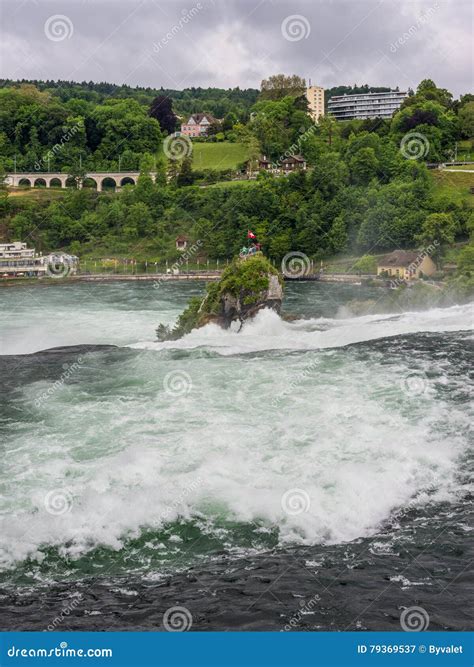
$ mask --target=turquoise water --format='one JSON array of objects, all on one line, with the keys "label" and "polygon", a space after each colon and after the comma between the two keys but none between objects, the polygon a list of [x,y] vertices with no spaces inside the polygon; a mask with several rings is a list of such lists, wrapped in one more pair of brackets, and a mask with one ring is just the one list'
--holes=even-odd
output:
[{"label": "turquoise water", "polygon": [[[468,305],[416,313],[348,318],[343,306],[349,299],[373,297],[375,291],[337,285],[293,284],[288,287],[286,310],[303,318],[288,322],[265,310],[238,333],[210,325],[176,342],[161,344],[154,341],[154,329],[159,322],[172,323],[191,295],[203,289],[202,284],[165,284],[154,290],[151,284],[117,283],[7,289],[0,292],[5,355],[24,354],[59,346],[80,346],[49,353],[2,357],[3,392],[0,559],[4,581],[29,582],[97,574],[138,572],[154,577],[218,555],[260,553],[274,546],[336,544],[372,535],[400,508],[436,501],[455,501],[465,484],[459,475],[468,450],[469,415],[464,401],[457,398],[467,384],[468,365],[448,353],[454,344],[465,347],[473,313]],[[82,346],[95,344],[119,346],[97,349]]]}]

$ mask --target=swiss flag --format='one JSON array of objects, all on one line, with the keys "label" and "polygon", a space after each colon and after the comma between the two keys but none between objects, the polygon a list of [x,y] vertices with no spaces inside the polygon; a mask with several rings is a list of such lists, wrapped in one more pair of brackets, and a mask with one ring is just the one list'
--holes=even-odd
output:
[{"label": "swiss flag", "polygon": [[248,230],[247,238],[254,239],[256,239],[256,237],[254,233],[250,230]]}]

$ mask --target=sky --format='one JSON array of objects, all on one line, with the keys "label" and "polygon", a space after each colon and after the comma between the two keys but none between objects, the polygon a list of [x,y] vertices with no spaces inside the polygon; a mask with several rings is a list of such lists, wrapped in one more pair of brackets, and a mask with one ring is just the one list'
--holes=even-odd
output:
[{"label": "sky", "polygon": [[0,78],[105,81],[120,84],[181,89],[188,87],[259,87],[262,79],[276,73],[297,74],[317,85],[327,88],[338,85],[364,84],[414,89],[422,79],[432,78],[438,86],[449,89],[455,96],[473,91],[473,8],[468,0],[185,0],[5,0],[1,0]]}]

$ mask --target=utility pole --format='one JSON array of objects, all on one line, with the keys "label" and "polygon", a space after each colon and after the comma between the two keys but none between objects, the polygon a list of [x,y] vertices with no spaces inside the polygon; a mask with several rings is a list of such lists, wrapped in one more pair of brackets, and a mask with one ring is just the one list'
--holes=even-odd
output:
[{"label": "utility pole", "polygon": [[119,165],[119,169],[118,167],[119,174],[121,171],[121,156],[120,154],[118,159]]},{"label": "utility pole", "polygon": [[14,172],[16,175],[17,170],[16,163],[16,154],[15,152],[14,159]]}]

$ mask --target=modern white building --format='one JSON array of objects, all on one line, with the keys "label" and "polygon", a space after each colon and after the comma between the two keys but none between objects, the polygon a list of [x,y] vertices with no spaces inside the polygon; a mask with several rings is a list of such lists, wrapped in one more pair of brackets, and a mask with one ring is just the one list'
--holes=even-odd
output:
[{"label": "modern white building", "polygon": [[18,242],[11,242],[13,243],[0,244],[0,259],[22,259],[33,258],[35,255],[35,249],[28,249],[26,243]]},{"label": "modern white building", "polygon": [[40,277],[44,276],[53,277],[63,277],[77,273],[78,257],[62,253],[54,253],[47,255],[36,255],[34,248],[27,248],[27,243],[17,242],[0,244],[0,278],[17,277]]},{"label": "modern white building", "polygon": [[388,92],[370,93],[334,96],[329,99],[327,110],[335,119],[340,120],[366,119],[383,118],[391,118],[395,112],[399,109],[403,101],[407,96],[407,92],[393,91]]}]

